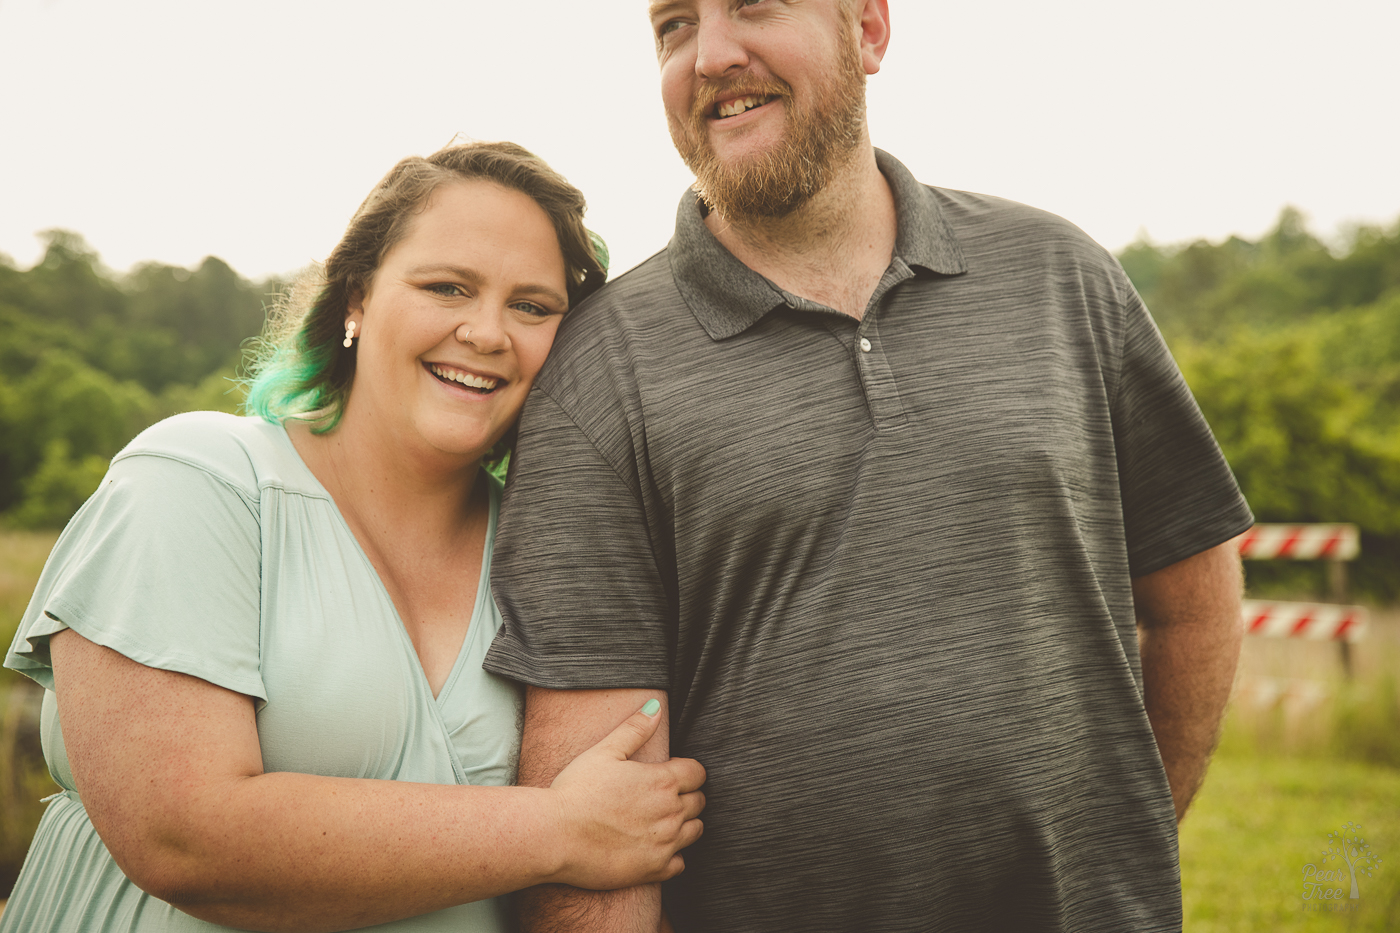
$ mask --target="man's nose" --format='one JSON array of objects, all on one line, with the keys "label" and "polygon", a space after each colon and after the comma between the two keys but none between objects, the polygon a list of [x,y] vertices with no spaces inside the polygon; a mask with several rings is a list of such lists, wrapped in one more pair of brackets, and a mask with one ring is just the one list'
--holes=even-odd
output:
[{"label": "man's nose", "polygon": [[717,78],[747,67],[749,60],[748,53],[742,42],[739,28],[726,14],[703,16],[697,24],[696,72],[700,77]]}]

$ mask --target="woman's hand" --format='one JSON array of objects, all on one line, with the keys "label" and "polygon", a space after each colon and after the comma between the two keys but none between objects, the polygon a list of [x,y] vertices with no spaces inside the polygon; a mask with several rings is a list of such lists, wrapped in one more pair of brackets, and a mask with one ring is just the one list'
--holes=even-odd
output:
[{"label": "woman's hand", "polygon": [[685,866],[679,851],[698,839],[704,827],[697,817],[706,802],[698,789],[705,781],[705,769],[693,759],[673,758],[666,762],[650,763],[629,760],[655,734],[661,718],[659,701],[651,700],[600,742],[574,759],[553,781],[550,790],[558,794],[566,840],[564,864],[556,881],[579,887],[602,890],[665,880],[681,872]]}]

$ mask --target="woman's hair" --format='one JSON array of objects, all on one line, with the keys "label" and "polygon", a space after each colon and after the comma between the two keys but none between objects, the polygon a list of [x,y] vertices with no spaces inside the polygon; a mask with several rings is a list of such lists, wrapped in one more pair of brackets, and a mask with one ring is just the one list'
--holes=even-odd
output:
[{"label": "woman's hair", "polygon": [[331,430],[341,418],[354,374],[358,344],[344,349],[345,321],[351,299],[367,290],[386,253],[402,239],[414,215],[424,210],[433,191],[444,184],[466,180],[487,180],[531,197],[553,223],[564,259],[568,297],[571,307],[601,286],[606,278],[607,251],[601,240],[583,226],[585,200],[582,193],[531,152],[511,142],[474,142],[442,149],[427,158],[409,157],[398,163],[365,199],[326,262],[307,270],[277,302],[247,367],[245,411],[275,423],[294,417],[309,422],[316,434]]}]

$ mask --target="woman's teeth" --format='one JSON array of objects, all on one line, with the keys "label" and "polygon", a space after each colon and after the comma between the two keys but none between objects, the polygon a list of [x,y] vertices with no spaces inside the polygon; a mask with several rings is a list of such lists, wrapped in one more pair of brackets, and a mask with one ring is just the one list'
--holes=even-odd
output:
[{"label": "woman's teeth", "polygon": [[473,374],[433,364],[429,366],[433,373],[440,378],[449,381],[456,382],[467,387],[477,389],[489,391],[496,387],[499,380],[491,378],[478,376]]}]

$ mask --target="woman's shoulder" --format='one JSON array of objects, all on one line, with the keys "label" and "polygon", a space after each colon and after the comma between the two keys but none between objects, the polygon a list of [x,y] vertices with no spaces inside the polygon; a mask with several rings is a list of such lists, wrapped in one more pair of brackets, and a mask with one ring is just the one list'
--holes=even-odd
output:
[{"label": "woman's shoulder", "polygon": [[113,459],[113,465],[138,458],[155,458],[178,462],[214,476],[255,498],[260,488],[270,484],[281,486],[304,486],[306,471],[281,425],[267,422],[260,418],[208,411],[197,411],[175,415],[146,428]]}]

